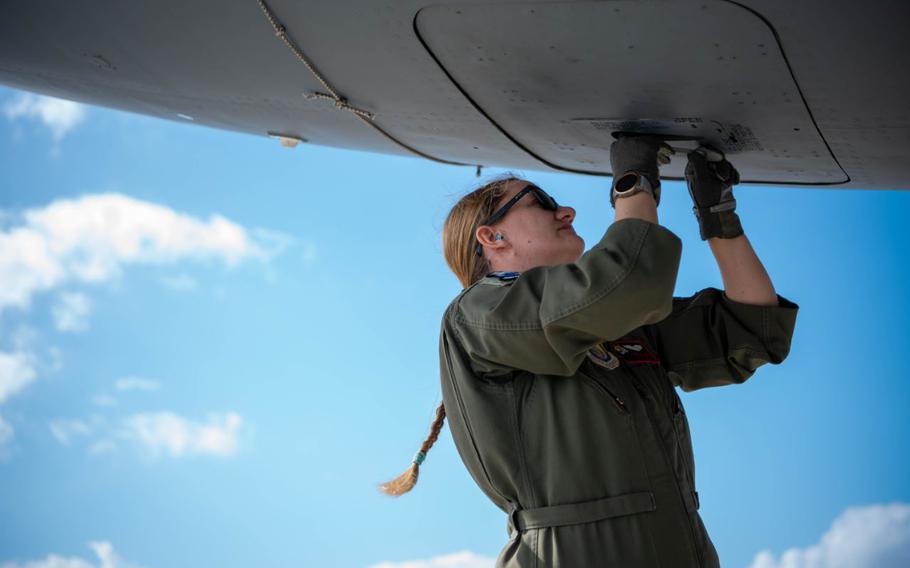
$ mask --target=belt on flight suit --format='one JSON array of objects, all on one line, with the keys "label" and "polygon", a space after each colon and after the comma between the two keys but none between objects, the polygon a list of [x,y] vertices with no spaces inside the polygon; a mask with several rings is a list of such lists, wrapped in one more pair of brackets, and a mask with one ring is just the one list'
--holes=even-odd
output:
[{"label": "belt on flight suit", "polygon": [[[656,509],[653,492],[644,492],[630,493],[612,497],[576,503],[529,509],[520,509],[514,503],[508,515],[507,529],[510,535],[514,530],[523,531],[537,528],[561,526],[585,523],[623,515],[652,511]],[[693,491],[683,493],[687,511],[693,511],[699,508],[698,493]]]}]

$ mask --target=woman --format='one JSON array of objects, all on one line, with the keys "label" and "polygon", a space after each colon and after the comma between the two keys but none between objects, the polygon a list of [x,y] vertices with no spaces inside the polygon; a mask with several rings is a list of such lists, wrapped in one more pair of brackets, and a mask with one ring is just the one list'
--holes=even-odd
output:
[{"label": "woman", "polygon": [[509,539],[495,566],[630,567],[718,567],[719,559],[699,515],[689,425],[675,386],[685,391],[746,381],[761,364],[782,362],[788,353],[798,305],[778,296],[742,231],[731,192],[739,177],[729,162],[709,163],[701,150],[690,153],[686,176],[703,240],[708,240],[722,274],[725,291],[709,287],[688,298],[672,298],[681,252],[681,240],[657,222],[660,188],[657,164],[666,162],[667,146],[650,137],[620,139],[612,146],[614,223],[588,252],[572,227],[575,214],[526,181],[514,178],[496,181],[465,196],[451,211],[442,230],[446,260],[466,288],[447,308],[442,323],[440,351],[443,400],[428,438],[403,476],[382,486],[384,492],[398,496],[415,485],[419,466],[439,432],[446,414],[460,456],[482,491],[508,515]]}]

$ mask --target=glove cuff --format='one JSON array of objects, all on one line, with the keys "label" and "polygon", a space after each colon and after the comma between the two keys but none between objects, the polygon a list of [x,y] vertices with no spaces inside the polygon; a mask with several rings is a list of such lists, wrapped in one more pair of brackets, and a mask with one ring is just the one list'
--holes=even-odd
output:
[{"label": "glove cuff", "polygon": [[[704,208],[692,207],[699,224],[701,240],[706,240],[714,237],[727,239],[737,237],[744,234],[739,217],[733,209],[735,202],[730,207],[726,203]],[[716,209],[719,207],[724,207],[724,209]]]}]

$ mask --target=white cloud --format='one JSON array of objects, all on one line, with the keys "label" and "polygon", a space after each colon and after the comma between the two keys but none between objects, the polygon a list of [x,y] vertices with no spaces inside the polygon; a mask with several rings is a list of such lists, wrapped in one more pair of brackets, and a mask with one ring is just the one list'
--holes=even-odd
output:
[{"label": "white cloud", "polygon": [[805,548],[792,548],[785,551],[777,561],[770,550],[761,551],[754,559],[749,568],[902,568],[910,566],[910,504],[904,503],[883,504],[848,508],[837,517],[818,543]]},{"label": "white cloud", "polygon": [[95,568],[93,564],[77,557],[62,557],[55,554],[50,554],[43,560],[32,561],[22,564],[10,562],[0,565],[0,568]]},{"label": "white cloud", "polygon": [[10,335],[10,343],[14,350],[24,352],[33,351],[40,337],[36,329],[28,325],[23,324],[16,327]]},{"label": "white cloud", "polygon": [[168,288],[178,291],[190,291],[196,289],[197,285],[196,279],[184,274],[162,278],[162,283]]},{"label": "white cloud", "polygon": [[[281,254],[290,247],[298,244],[298,239],[290,235],[281,232],[263,228],[256,228],[251,230],[251,234],[256,241],[262,251],[269,257],[274,257]],[[303,243],[307,246],[314,247],[314,245],[307,243]]]},{"label": "white cloud", "polygon": [[164,411],[155,413],[139,413],[110,422],[100,415],[93,415],[90,420],[70,419],[57,419],[49,423],[50,432],[61,445],[68,445],[80,438],[85,439],[89,454],[109,453],[124,443],[135,446],[153,455],[165,454],[175,457],[197,454],[229,457],[236,453],[243,420],[239,414],[234,412],[220,413],[210,413],[205,422],[195,422],[171,412]]},{"label": "white cloud", "polygon": [[111,439],[102,439],[96,441],[89,445],[88,452],[91,455],[99,455],[105,453],[109,453],[113,451],[118,447],[115,441]]},{"label": "white cloud", "polygon": [[452,554],[439,556],[424,560],[418,560],[399,562],[384,562],[372,565],[368,568],[493,568],[495,562],[494,558],[481,556],[469,551],[462,551]]},{"label": "white cloud", "polygon": [[25,352],[19,351],[14,352],[0,352],[0,403],[3,403],[10,396],[21,390],[35,379],[36,375],[35,369],[33,365],[32,356]]},{"label": "white cloud", "polygon": [[[57,348],[42,346],[38,335],[33,328],[26,325],[21,325],[4,337],[11,346],[11,351],[0,351],[0,404],[4,403],[12,396],[26,388],[38,377],[39,372],[44,373],[56,371],[60,365],[60,355]],[[0,280],[4,276],[0,272]]]},{"label": "white cloud", "polygon": [[50,129],[55,143],[59,143],[65,135],[85,119],[86,111],[84,106],[76,102],[28,93],[23,93],[5,105],[4,112],[8,119],[30,118],[39,120]]},{"label": "white cloud", "polygon": [[138,568],[137,566],[126,562],[114,552],[112,544],[106,541],[89,542],[89,546],[97,556],[98,564],[76,557],[64,557],[54,554],[50,554],[44,560],[30,561],[22,564],[14,562],[7,562],[1,565],[0,568]]},{"label": "white cloud", "polygon": [[185,260],[220,259],[230,266],[248,258],[267,258],[268,254],[259,247],[244,228],[217,214],[204,221],[159,205],[114,193],[106,193],[56,201],[45,207],[25,211],[23,225],[0,232],[0,310],[12,306],[27,308],[33,295],[70,282],[99,283],[115,278],[120,274],[122,265],[132,263],[160,264]]},{"label": "white cloud", "polygon": [[92,396],[92,402],[97,406],[107,407],[111,406],[115,406],[117,402],[116,398],[106,393],[100,393]]},{"label": "white cloud", "polygon": [[241,416],[233,412],[222,414],[210,414],[206,424],[192,422],[171,412],[135,414],[126,421],[128,436],[156,454],[163,451],[173,456],[180,456],[192,453],[207,454],[225,457],[234,454],[237,449],[237,435],[242,422]]},{"label": "white cloud", "polygon": [[70,441],[79,436],[88,436],[92,434],[101,421],[97,416],[93,424],[77,419],[60,419],[49,422],[49,427],[53,436],[58,442],[64,445],[69,445]]},{"label": "white cloud", "polygon": [[84,293],[60,293],[57,304],[53,307],[52,312],[55,322],[55,326],[59,331],[68,332],[74,332],[83,331],[88,328],[88,319],[91,309],[91,304],[89,299]]},{"label": "white cloud", "polygon": [[150,391],[159,389],[159,383],[155,381],[132,376],[121,378],[116,380],[114,384],[116,390],[120,391],[137,390]]}]

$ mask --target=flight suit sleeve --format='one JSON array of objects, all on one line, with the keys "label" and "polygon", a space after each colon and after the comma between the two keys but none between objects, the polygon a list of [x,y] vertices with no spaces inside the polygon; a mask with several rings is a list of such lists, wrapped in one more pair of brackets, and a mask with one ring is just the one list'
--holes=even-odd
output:
[{"label": "flight suit sleeve", "polygon": [[778,306],[763,306],[740,303],[729,299],[723,291],[715,288],[707,288],[690,297],[673,299],[673,310],[666,319],[644,328],[656,350],[674,385],[687,392],[706,387],[742,383],[750,377],[758,367],[766,363],[779,364],[788,356],[796,319],[798,305],[778,295]]},{"label": "flight suit sleeve", "polygon": [[680,239],[668,229],[641,219],[629,218],[612,223],[598,243],[573,263],[532,268],[508,283],[488,277],[468,289],[446,312],[459,341],[469,356],[475,372],[481,375],[500,375],[523,369],[538,374],[573,376],[589,349],[600,342],[620,337],[635,328],[662,320],[670,313],[682,246]]}]

